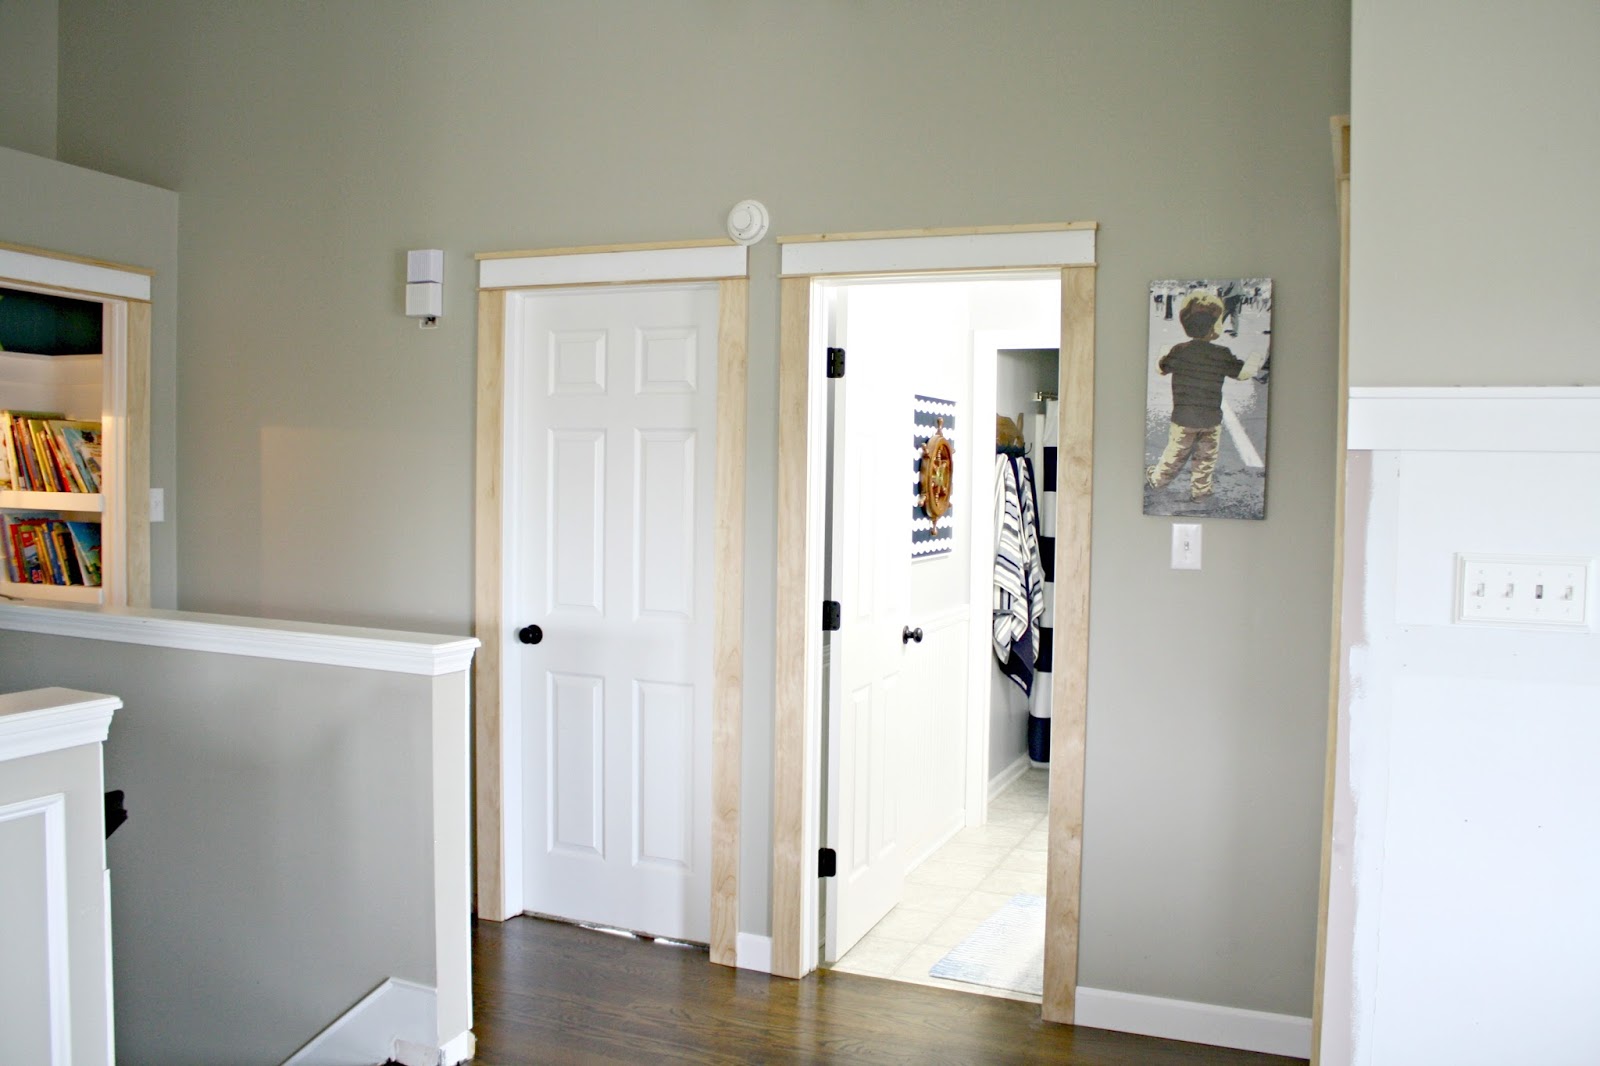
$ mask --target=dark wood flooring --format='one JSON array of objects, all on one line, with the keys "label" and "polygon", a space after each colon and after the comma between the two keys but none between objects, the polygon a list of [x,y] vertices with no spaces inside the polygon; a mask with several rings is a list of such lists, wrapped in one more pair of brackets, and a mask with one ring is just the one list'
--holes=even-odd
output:
[{"label": "dark wood flooring", "polygon": [[474,1029],[478,1039],[476,1063],[507,1066],[535,1063],[881,1063],[938,1064],[1068,1063],[1086,1066],[1287,1066],[1300,1060],[1040,1022],[1037,1005],[823,970],[798,982],[711,965],[704,951],[638,940],[531,918],[520,918],[504,923],[474,923]]}]

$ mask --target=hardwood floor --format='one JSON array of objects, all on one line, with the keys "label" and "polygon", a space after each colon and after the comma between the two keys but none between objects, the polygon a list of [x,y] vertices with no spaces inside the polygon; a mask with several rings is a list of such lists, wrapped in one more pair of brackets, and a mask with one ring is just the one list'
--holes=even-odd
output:
[{"label": "hardwood floor", "polygon": [[1305,1061],[1095,1030],[1043,1024],[1032,1004],[827,971],[797,982],[711,965],[704,951],[637,940],[530,918],[518,918],[504,923],[474,922],[474,1008],[479,1064],[511,1066],[533,1063],[775,1063],[812,1062],[935,1064],[1069,1063],[1096,1066],[1272,1066]]}]

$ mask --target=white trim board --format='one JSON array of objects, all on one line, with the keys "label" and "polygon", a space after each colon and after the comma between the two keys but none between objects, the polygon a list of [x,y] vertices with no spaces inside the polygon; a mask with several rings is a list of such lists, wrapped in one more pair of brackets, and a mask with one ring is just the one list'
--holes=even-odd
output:
[{"label": "white trim board", "polygon": [[1091,265],[1096,261],[1096,230],[1082,229],[1003,233],[979,233],[962,235],[889,237],[853,240],[795,240],[780,246],[782,276],[842,275],[954,270],[980,270]]},{"label": "white trim board", "polygon": [[763,973],[771,973],[772,938],[768,936],[739,932],[736,937],[736,968]]},{"label": "white trim board", "polygon": [[1503,452],[1600,452],[1600,435],[1593,430],[1600,421],[1600,387],[1351,387],[1348,395],[1348,450],[1498,451]]},{"label": "white trim board", "polygon": [[593,284],[617,284],[659,281],[716,280],[748,276],[748,249],[742,245],[723,246],[653,249],[638,249],[492,259],[479,261],[479,289],[495,289]]},{"label": "white trim board", "polygon": [[0,823],[38,816],[43,820],[42,870],[45,883],[46,964],[47,970],[50,1046],[50,1066],[70,1066],[72,1060],[70,915],[72,911],[68,882],[66,830],[66,796],[60,792],[0,805]]},{"label": "white trim board", "polygon": [[[988,800],[991,803],[1008,787],[1035,765],[1025,751],[1011,764],[1002,770],[989,781],[987,787]],[[989,681],[986,675],[985,682]]]},{"label": "white trim board", "polygon": [[1076,1025],[1277,1055],[1308,1058],[1311,1050],[1311,1019],[1293,1016],[1078,986],[1076,990]]},{"label": "white trim board", "polygon": [[364,1066],[392,1060],[411,1066],[453,1066],[471,1057],[475,1041],[470,1031],[443,1043],[433,1033],[437,1002],[436,989],[398,978],[389,978],[334,1021],[285,1062],[282,1066]]},{"label": "white trim board", "polygon": [[104,295],[146,301],[151,300],[151,277],[143,273],[121,270],[107,266],[0,248],[0,278],[99,295]]},{"label": "white trim board", "polygon": [[467,670],[480,642],[475,638],[192,613],[143,608],[100,608],[59,605],[46,606],[0,603],[0,630],[88,639],[438,677]]},{"label": "white trim board", "polygon": [[0,762],[82,745],[101,743],[106,740],[114,711],[122,707],[122,701],[116,697],[62,688],[43,688],[0,695]]}]

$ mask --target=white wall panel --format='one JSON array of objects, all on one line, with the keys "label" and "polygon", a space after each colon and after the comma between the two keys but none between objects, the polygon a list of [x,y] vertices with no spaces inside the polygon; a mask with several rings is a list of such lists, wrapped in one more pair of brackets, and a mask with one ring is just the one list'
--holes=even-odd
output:
[{"label": "white wall panel", "polygon": [[1586,487],[1600,482],[1600,454],[1417,450],[1354,453],[1347,572],[1357,584],[1345,621],[1339,789],[1330,906],[1328,987],[1338,994],[1323,1030],[1324,1060],[1383,1066],[1435,1061],[1484,1066],[1513,1061],[1576,1065],[1600,1060],[1600,1037],[1588,1023],[1585,997],[1600,981],[1600,919],[1589,887],[1600,882],[1600,860],[1588,843],[1600,836],[1600,791],[1588,757],[1600,744],[1600,633],[1546,632],[1451,625],[1454,555],[1463,551],[1600,557],[1600,504]]},{"label": "white wall panel", "polygon": [[[43,811],[31,808],[21,812],[0,808],[0,960],[0,1046],[8,1060],[20,1063],[63,1063],[68,1061],[51,1050],[57,1040],[64,1039],[68,1005],[65,998],[57,998],[65,986],[58,986],[66,962],[64,936],[65,899],[59,897],[64,888],[61,871],[50,869],[50,843]],[[52,873],[56,879],[52,898]]]}]

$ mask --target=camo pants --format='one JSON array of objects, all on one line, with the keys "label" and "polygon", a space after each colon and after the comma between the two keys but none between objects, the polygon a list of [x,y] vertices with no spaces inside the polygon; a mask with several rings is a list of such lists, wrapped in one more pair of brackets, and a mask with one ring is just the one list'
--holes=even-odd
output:
[{"label": "camo pants", "polygon": [[1213,477],[1217,460],[1221,426],[1204,429],[1195,429],[1174,424],[1170,426],[1168,443],[1158,462],[1148,473],[1149,482],[1153,487],[1161,488],[1171,483],[1186,462],[1191,463],[1191,497],[1197,499],[1209,496],[1213,490]]}]

